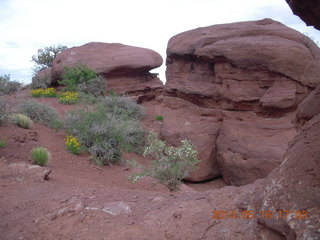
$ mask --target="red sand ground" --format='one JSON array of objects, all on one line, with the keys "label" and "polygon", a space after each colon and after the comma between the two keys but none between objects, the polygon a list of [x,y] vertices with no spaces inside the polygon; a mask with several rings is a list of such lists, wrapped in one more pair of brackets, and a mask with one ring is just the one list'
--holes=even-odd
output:
[{"label": "red sand ground", "polygon": [[[176,193],[169,192],[166,187],[156,183],[154,179],[145,179],[135,184],[131,183],[128,179],[133,170],[121,165],[108,166],[100,168],[92,164],[89,159],[89,155],[84,153],[79,156],[73,155],[66,150],[64,140],[65,135],[63,131],[55,132],[42,125],[35,123],[31,129],[24,129],[8,124],[0,128],[0,136],[7,138],[7,147],[0,149],[0,239],[124,239],[119,236],[112,236],[113,229],[129,225],[133,230],[133,235],[139,236],[139,233],[134,233],[134,227],[138,222],[139,216],[148,214],[152,216],[152,209],[156,207],[154,203],[161,197],[167,200],[161,203],[171,205],[177,197],[187,197],[191,192],[217,188],[225,186],[223,180],[218,180],[202,184],[183,185],[182,190]],[[30,156],[31,149],[36,146],[43,146],[50,150],[51,156],[47,168],[32,165]],[[158,122],[153,120],[158,113],[152,102],[145,105],[147,115],[144,120],[144,126],[155,129],[160,127]],[[45,103],[57,109],[62,116],[74,106],[58,104],[57,99],[41,98],[39,102]],[[29,98],[28,91],[26,90],[7,97],[8,101],[12,103]],[[135,159],[146,165],[150,160],[134,154],[123,153],[123,159]],[[43,179],[43,173],[49,167],[52,171],[48,182]]]}]

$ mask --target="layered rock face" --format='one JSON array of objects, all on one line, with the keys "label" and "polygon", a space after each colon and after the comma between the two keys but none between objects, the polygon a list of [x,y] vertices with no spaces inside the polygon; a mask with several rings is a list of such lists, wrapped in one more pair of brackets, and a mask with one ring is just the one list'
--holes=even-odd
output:
[{"label": "layered rock face", "polygon": [[320,30],[320,14],[319,16],[320,8],[320,2],[316,0],[286,0],[286,1],[292,10],[294,14],[298,16],[309,26],[311,25]]},{"label": "layered rock face", "polygon": [[[297,106],[320,81],[320,49],[304,35],[277,22],[270,19],[264,19],[259,21],[226,24],[200,28],[179,34],[170,39],[167,50],[167,82],[165,86],[164,99],[165,107],[163,111],[164,119],[162,134],[165,140],[173,144],[177,143],[180,138],[199,139],[194,142],[199,152],[202,163],[197,171],[192,174],[190,181],[201,181],[222,175],[227,183],[235,185],[244,185],[266,176],[281,163],[289,142],[296,135],[296,129],[292,123]],[[178,117],[179,121],[172,127],[174,120],[166,118],[166,114],[175,109],[174,101],[178,106],[182,98],[185,102],[179,109]]]},{"label": "layered rock face", "polygon": [[65,66],[75,66],[82,64],[91,68],[100,75],[106,78],[107,86],[108,90],[113,90],[119,93],[124,93],[143,92],[162,87],[162,83],[155,75],[150,73],[149,71],[162,65],[162,57],[155,51],[148,49],[124,45],[117,43],[108,43],[92,42],[79,47],[75,47],[65,50],[55,58],[52,68],[52,81],[55,82],[60,79]]},{"label": "layered rock face", "polygon": [[[289,148],[280,167],[275,170],[269,175],[260,191],[257,191],[259,196],[254,203],[257,211],[270,211],[276,216],[271,219],[264,219],[261,223],[269,228],[282,234],[290,240],[297,239],[320,239],[320,234],[319,230],[320,224],[319,220],[320,212],[320,138],[320,115],[319,111],[320,99],[316,96],[319,92],[319,88],[310,94],[299,106],[299,114],[297,114],[298,122],[302,116],[305,122],[304,116],[310,117],[310,120],[306,122],[301,128],[298,134],[291,143]],[[314,109],[312,114],[310,110],[312,105]]]}]

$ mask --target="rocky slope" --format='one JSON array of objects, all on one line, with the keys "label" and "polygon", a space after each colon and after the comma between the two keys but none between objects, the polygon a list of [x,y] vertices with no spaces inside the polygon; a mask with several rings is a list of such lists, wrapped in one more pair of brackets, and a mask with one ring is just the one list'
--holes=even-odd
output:
[{"label": "rocky slope", "polygon": [[[257,178],[267,177],[270,171],[281,164],[289,142],[296,135],[296,129],[292,123],[297,106],[320,81],[320,49],[304,35],[278,22],[268,19],[263,20],[210,26],[191,30],[177,35],[170,39],[167,50],[166,71],[167,80],[164,90],[164,106],[163,111],[164,119],[162,133],[164,139],[173,144],[177,144],[178,140],[182,138],[190,138],[197,147],[202,162],[189,179],[193,181],[203,181],[222,175],[226,183],[234,185],[242,185],[254,182]],[[178,116],[178,120],[173,120],[173,110]]]}]

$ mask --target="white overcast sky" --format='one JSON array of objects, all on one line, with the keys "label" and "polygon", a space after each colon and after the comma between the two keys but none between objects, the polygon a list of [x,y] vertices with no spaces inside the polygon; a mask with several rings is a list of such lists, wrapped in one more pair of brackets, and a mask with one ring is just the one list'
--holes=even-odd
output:
[{"label": "white overcast sky", "polygon": [[[166,46],[170,37],[187,30],[217,24],[271,18],[299,31],[308,34],[320,43],[320,32],[311,27],[306,27],[305,23],[292,14],[291,10],[284,0],[228,0],[114,0],[0,0],[0,75],[11,74],[11,79],[27,83],[31,81],[33,64],[31,60],[32,55],[36,54],[38,49],[47,46],[61,44],[70,47],[82,45],[89,42],[117,42],[129,45],[153,49],[162,55],[165,61]],[[164,80],[165,64],[160,68],[152,71],[159,72],[161,80]]]}]

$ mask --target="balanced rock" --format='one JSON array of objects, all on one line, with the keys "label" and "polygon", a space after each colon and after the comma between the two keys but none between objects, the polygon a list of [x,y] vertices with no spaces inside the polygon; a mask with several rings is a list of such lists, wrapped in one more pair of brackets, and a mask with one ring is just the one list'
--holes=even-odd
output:
[{"label": "balanced rock", "polygon": [[52,70],[53,82],[60,79],[65,66],[72,66],[74,67],[80,64],[85,65],[92,69],[100,75],[107,79],[107,89],[111,89],[117,92],[126,92],[143,91],[147,89],[161,87],[162,85],[161,81],[155,75],[150,73],[149,71],[162,65],[162,57],[156,52],[149,49],[130,46],[117,43],[109,43],[93,42],[81,46],[68,49],[59,54],[54,60]]}]

